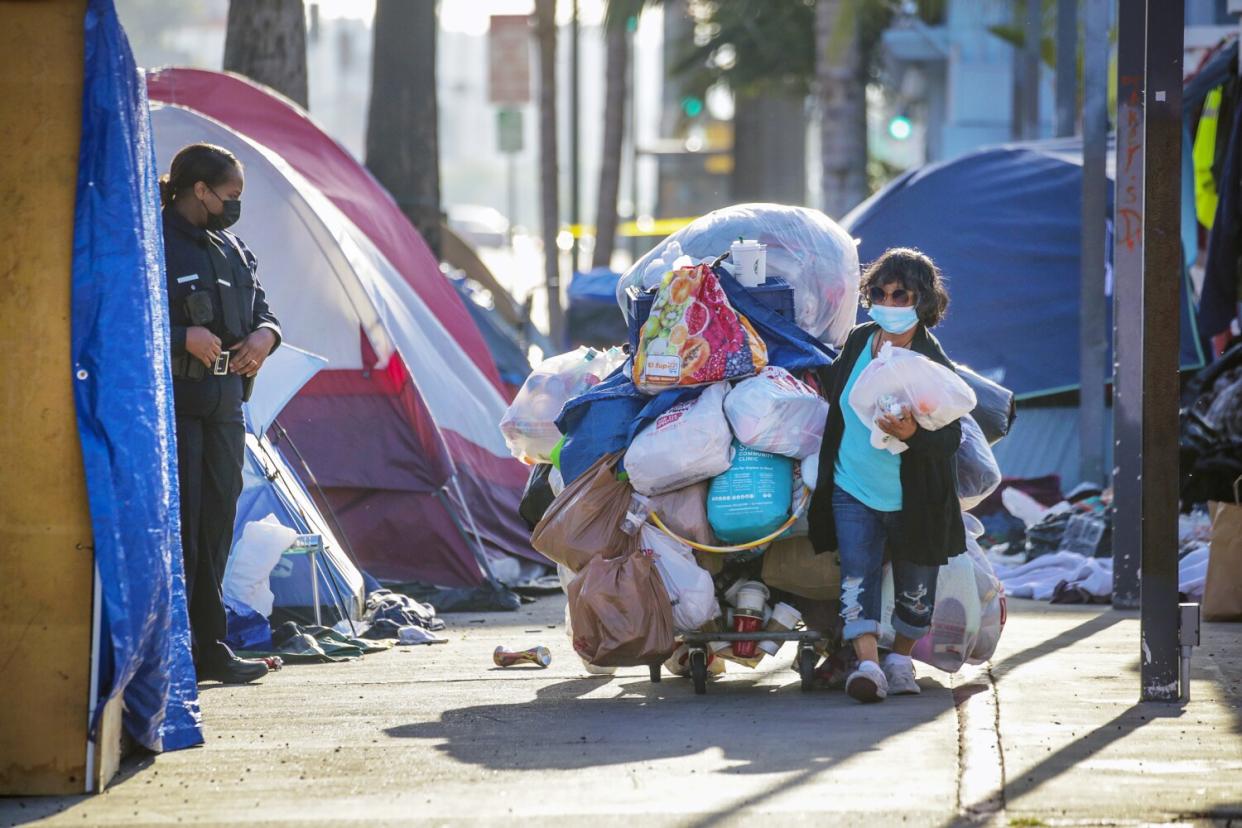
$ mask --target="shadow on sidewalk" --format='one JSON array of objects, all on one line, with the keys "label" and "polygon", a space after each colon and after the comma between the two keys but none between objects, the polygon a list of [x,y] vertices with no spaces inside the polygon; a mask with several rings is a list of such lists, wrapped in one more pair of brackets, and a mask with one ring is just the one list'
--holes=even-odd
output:
[{"label": "shadow on sidewalk", "polygon": [[1103,612],[1048,640],[992,663],[992,668],[999,684],[1007,673],[1047,655],[1072,646],[1131,617],[1116,611]]},{"label": "shadow on sidewalk", "polygon": [[791,670],[788,684],[773,686],[770,673],[734,676],[711,683],[707,696],[695,696],[688,680],[667,678],[659,684],[627,676],[613,680],[623,694],[616,698],[586,698],[602,687],[598,681],[575,679],[540,688],[534,701],[469,707],[444,712],[439,721],[400,726],[384,731],[391,737],[445,741],[436,748],[457,761],[496,770],[570,770],[617,765],[620,780],[625,766],[693,756],[714,748],[723,754],[724,768],[717,759],[707,771],[714,774],[797,773],[740,801],[722,801],[720,811],[695,824],[707,825],[741,807],[752,806],[804,784],[840,762],[875,749],[890,738],[942,716],[954,717],[950,691],[930,678],[920,679],[924,694],[881,705],[860,706],[839,692],[802,693]]}]

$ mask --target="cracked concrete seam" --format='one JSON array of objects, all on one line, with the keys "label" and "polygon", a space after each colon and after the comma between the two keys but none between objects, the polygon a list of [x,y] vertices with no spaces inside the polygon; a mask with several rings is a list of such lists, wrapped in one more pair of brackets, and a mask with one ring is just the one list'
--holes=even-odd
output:
[{"label": "cracked concrete seam", "polygon": [[958,793],[957,802],[959,818],[971,823],[986,823],[1003,818],[1006,805],[1004,756],[1001,744],[999,700],[997,686],[989,663],[978,667],[966,666],[961,673],[954,675],[953,694],[958,726]]}]

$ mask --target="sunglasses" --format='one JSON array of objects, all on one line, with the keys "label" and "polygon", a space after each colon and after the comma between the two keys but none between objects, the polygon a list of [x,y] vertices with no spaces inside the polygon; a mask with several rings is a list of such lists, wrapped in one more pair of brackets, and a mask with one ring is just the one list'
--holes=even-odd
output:
[{"label": "sunglasses", "polygon": [[887,293],[881,286],[874,286],[870,288],[869,297],[873,304],[882,304],[886,299],[898,305],[909,305],[914,303],[915,295],[914,293],[903,288],[896,288]]}]

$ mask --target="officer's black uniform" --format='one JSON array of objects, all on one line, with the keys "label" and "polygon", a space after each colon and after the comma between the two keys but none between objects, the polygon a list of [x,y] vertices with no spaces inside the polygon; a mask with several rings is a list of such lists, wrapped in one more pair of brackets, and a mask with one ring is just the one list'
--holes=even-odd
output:
[{"label": "officer's black uniform", "polygon": [[260,327],[270,328],[280,343],[280,324],[267,305],[264,292],[255,276],[256,258],[236,236],[226,231],[210,231],[192,225],[171,205],[162,211],[171,330],[171,358],[175,401],[182,529],[187,599],[197,664],[211,666],[228,656],[219,643],[227,634],[220,586],[232,543],[237,500],[241,492],[245,431],[241,403],[250,397],[254,379],[231,373],[216,375],[185,349],[186,330],[196,324],[207,328],[221,340],[223,352]]}]

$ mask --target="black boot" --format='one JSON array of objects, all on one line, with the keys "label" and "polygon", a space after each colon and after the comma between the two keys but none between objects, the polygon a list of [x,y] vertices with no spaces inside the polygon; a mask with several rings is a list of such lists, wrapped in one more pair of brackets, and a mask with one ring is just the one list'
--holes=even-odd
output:
[{"label": "black boot", "polygon": [[264,661],[238,658],[226,645],[220,643],[214,656],[198,668],[198,681],[213,680],[228,684],[243,684],[257,681],[268,675],[269,667]]}]

